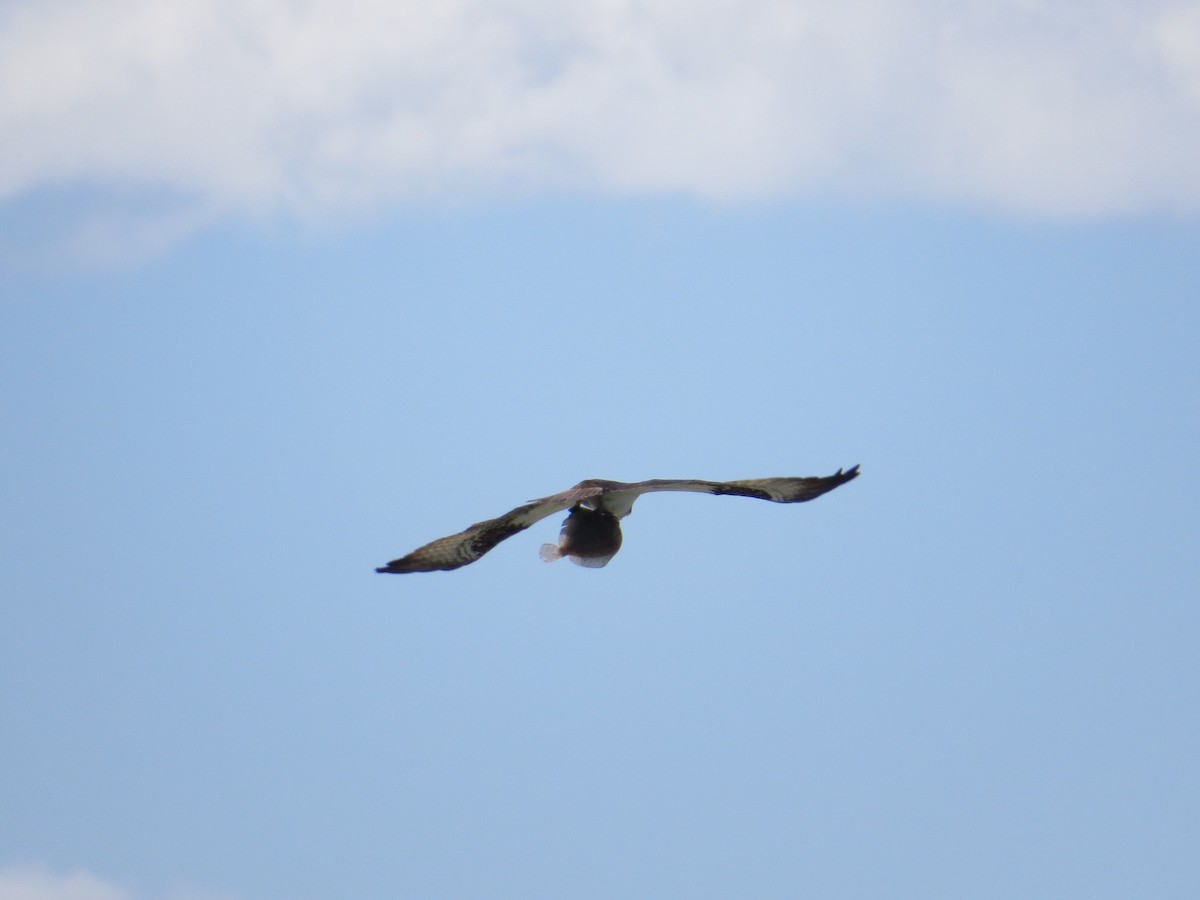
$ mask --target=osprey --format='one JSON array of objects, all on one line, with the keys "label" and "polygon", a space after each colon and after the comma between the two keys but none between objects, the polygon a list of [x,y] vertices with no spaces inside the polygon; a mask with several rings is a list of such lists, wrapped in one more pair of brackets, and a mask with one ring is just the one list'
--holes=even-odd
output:
[{"label": "osprey", "polygon": [[781,477],[722,482],[680,479],[657,479],[631,483],[590,479],[560,493],[526,503],[497,518],[481,521],[458,533],[434,541],[375,570],[379,573],[404,573],[455,569],[476,561],[501,542],[558,511],[569,510],[557,544],[543,544],[539,557],[548,562],[565,557],[582,566],[596,568],[605,566],[619,550],[622,540],[619,520],[630,514],[634,501],[645,492],[680,491],[751,497],[779,503],[795,503],[811,500],[857,477],[859,465],[824,477]]}]

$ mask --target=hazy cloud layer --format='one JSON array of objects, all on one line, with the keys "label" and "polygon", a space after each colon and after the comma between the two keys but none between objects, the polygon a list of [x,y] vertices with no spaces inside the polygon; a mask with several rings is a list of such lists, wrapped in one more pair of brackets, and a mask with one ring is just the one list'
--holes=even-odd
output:
[{"label": "hazy cloud layer", "polygon": [[[86,872],[79,871],[66,873],[55,872],[40,864],[0,866],[0,900],[137,900],[135,894],[104,881]],[[233,900],[227,895],[223,896],[184,888],[172,890],[162,900]]]},{"label": "hazy cloud layer", "polygon": [[0,900],[133,900],[130,895],[86,873],[55,874],[40,865],[0,867]]},{"label": "hazy cloud layer", "polygon": [[1116,0],[1070,3],[1035,0],[842,0],[738,0],[439,0],[16,0],[0,7],[0,199],[78,183],[172,199],[175,218],[215,214],[343,215],[405,202],[453,200],[511,191],[678,192],[723,201],[799,195],[868,201],[897,198],[1051,215],[1103,215],[1153,210],[1200,211],[1200,1]]}]

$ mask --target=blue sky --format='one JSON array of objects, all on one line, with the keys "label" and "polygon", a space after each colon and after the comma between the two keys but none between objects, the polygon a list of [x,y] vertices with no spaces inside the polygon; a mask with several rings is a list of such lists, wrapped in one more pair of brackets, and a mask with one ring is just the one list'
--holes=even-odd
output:
[{"label": "blue sky", "polygon": [[[661,2],[389,4],[104,2],[0,5],[0,368],[5,386],[0,649],[0,900],[281,900],[355,897],[1184,898],[1200,890],[1197,482],[1200,312],[1200,4],[1110,2],[1078,12],[1032,2],[935,7],[909,3],[689,5]],[[644,497],[626,523],[623,551],[601,571],[538,561],[556,516],[458,572],[380,577],[372,568],[429,540],[581,480],[826,474],[858,462],[862,478],[802,507],[674,493]]]}]

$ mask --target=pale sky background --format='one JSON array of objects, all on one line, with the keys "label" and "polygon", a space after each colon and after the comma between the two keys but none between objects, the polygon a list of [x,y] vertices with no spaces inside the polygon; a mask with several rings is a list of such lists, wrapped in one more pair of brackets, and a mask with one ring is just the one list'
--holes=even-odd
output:
[{"label": "pale sky background", "polygon": [[[1193,898],[1200,895],[1200,478],[1200,2],[815,2],[223,0],[0,0],[0,354],[4,463],[0,470],[0,900],[384,900],[388,898]],[[583,479],[827,474],[859,462],[863,477],[810,504],[788,507],[729,497],[654,495],[638,501],[621,554],[602,571],[538,561],[556,516],[459,572],[380,577],[371,569],[432,539]]]}]

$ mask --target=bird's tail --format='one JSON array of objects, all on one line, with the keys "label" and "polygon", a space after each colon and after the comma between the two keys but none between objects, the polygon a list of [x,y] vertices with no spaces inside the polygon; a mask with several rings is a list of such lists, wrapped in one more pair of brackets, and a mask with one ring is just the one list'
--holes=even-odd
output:
[{"label": "bird's tail", "polygon": [[556,544],[546,543],[541,546],[539,553],[539,558],[546,562],[554,562],[562,557],[562,552]]}]

